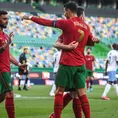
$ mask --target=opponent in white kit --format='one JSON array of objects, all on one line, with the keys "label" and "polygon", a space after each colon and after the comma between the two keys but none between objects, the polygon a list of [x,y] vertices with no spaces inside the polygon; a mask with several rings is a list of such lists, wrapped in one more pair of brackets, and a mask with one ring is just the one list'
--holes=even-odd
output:
[{"label": "opponent in white kit", "polygon": [[114,88],[117,95],[118,95],[118,89],[117,82],[116,73],[118,66],[118,44],[115,44],[115,42],[112,46],[113,49],[108,53],[106,64],[105,71],[105,73],[109,74],[108,75],[108,82],[103,93],[102,98],[104,100],[110,100],[109,96],[108,98],[107,95],[110,90],[112,84]]}]

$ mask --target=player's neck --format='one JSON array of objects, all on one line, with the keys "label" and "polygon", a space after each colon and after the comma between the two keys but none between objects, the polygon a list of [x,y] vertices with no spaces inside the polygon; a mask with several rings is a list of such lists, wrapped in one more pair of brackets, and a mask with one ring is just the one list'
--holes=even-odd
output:
[{"label": "player's neck", "polygon": [[77,14],[73,13],[71,13],[70,16],[70,18],[77,17]]}]

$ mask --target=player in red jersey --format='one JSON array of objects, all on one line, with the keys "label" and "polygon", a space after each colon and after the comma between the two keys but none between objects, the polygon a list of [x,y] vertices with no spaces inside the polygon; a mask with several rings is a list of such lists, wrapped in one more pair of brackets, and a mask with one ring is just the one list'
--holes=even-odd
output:
[{"label": "player in red jersey", "polygon": [[87,48],[87,55],[85,55],[86,61],[86,66],[87,72],[85,73],[87,73],[86,77],[87,75],[86,84],[88,92],[90,92],[94,89],[92,88],[93,80],[93,75],[94,63],[95,59],[93,55],[91,53],[91,48]]},{"label": "player in red jersey", "polygon": [[[65,49],[65,48],[69,51],[62,50],[62,53],[60,61],[60,65],[57,76],[56,83],[57,89],[55,97],[54,108],[55,118],[61,118],[61,112],[63,108],[63,93],[66,87],[71,89],[71,88],[75,87],[79,96],[79,97],[81,104],[85,117],[86,118],[90,118],[90,108],[89,104],[88,99],[85,92],[85,83],[86,69],[85,64],[86,62],[84,56],[84,49],[87,43],[89,37],[91,33],[89,28],[87,24],[83,21],[83,13],[78,19],[77,14],[77,5],[71,1],[64,6],[64,14],[66,15],[70,15],[71,17],[71,19],[63,20],[51,21],[53,20],[47,20],[43,18],[40,18],[32,16],[23,16],[22,20],[31,20],[39,24],[47,26],[55,27],[63,30],[63,45],[59,45],[59,48]],[[74,41],[78,44],[76,48],[70,51],[70,50],[67,45]]]},{"label": "player in red jersey", "polygon": [[15,118],[14,100],[13,90],[11,82],[10,73],[10,62],[11,62],[16,65],[23,68],[27,65],[22,65],[10,54],[9,50],[9,46],[11,42],[13,37],[13,33],[9,33],[11,34],[9,36],[3,32],[3,29],[7,27],[8,21],[8,15],[6,11],[0,11],[0,103],[4,101],[5,99],[5,107],[9,118]]},{"label": "player in red jersey", "polygon": [[[75,93],[76,92],[70,91],[72,92],[66,92],[68,93],[64,94],[63,99],[63,109],[67,106],[70,101],[73,100],[72,103],[73,110],[75,115],[75,118],[82,118],[82,114],[81,103],[78,97]],[[95,36],[94,37],[93,35],[91,40],[90,37],[86,45],[89,46],[94,46],[94,43],[99,43],[99,38]],[[55,43],[54,46],[56,49],[59,45],[63,45],[63,33]],[[80,6],[78,6],[78,17],[84,12],[84,8]],[[73,49],[76,47],[76,43],[75,45],[72,41],[68,46],[69,49]],[[49,116],[49,118],[55,118],[55,115],[53,111]],[[69,17],[68,18],[69,20]]]}]

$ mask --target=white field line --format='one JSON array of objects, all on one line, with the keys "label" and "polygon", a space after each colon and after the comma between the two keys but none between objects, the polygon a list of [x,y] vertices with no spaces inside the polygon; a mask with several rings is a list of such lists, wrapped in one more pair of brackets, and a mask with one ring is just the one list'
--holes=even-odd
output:
[{"label": "white field line", "polygon": [[[39,99],[50,100],[48,99],[52,100],[55,98],[53,97],[40,96],[36,97],[37,96],[22,96],[19,94],[15,94],[14,96],[15,100],[16,100],[20,99],[18,100],[22,99]],[[102,101],[106,101],[107,103],[107,100],[101,100],[101,98],[97,98],[99,99],[89,99],[89,100]],[[113,99],[113,101],[116,101],[118,99]]]},{"label": "white field line", "polygon": [[33,96],[21,96],[20,94],[16,94],[14,95],[15,99],[54,99],[54,97],[47,97],[41,96],[37,97]]}]

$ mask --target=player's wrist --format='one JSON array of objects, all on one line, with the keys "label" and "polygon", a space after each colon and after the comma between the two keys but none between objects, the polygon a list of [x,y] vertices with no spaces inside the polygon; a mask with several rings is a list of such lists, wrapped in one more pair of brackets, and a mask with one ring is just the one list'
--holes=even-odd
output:
[{"label": "player's wrist", "polygon": [[29,16],[29,20],[31,20],[33,16],[31,16],[33,15]]},{"label": "player's wrist", "polygon": [[11,37],[9,37],[8,44],[11,44]]},{"label": "player's wrist", "polygon": [[21,65],[21,63],[19,61],[17,65],[18,65],[19,68]]}]

